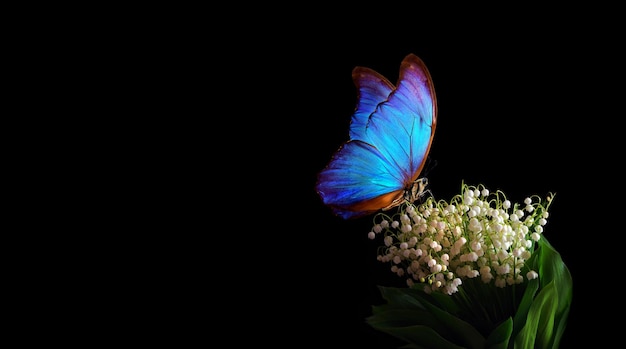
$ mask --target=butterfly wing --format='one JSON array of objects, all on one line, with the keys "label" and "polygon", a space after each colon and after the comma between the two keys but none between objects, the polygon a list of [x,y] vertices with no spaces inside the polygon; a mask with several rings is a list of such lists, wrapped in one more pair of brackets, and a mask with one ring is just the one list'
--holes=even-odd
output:
[{"label": "butterfly wing", "polygon": [[432,142],[436,125],[436,99],[432,80],[424,63],[416,55],[408,55],[401,64],[399,82],[397,87],[392,93],[387,101],[379,105],[375,112],[371,115],[366,133],[369,140],[387,159],[397,164],[396,172],[390,175],[394,177],[401,176],[403,188],[408,188],[418,177],[423,167]]},{"label": "butterfly wing", "polygon": [[410,188],[421,172],[431,145],[436,125],[436,99],[432,80],[424,63],[416,56],[410,53],[401,63],[399,79],[396,88],[379,74],[366,68],[354,68],[353,77],[359,90],[359,101],[351,123],[350,133],[351,139],[342,146],[333,156],[327,167],[320,172],[316,188],[324,203],[330,207],[338,215],[345,219],[358,217],[388,207],[402,197],[405,190]]},{"label": "butterfly wing", "polygon": [[366,127],[372,114],[380,104],[386,100],[396,87],[383,76],[371,69],[363,67],[356,67],[351,74],[358,91],[358,100],[356,109],[352,117],[350,127],[350,139],[366,141]]},{"label": "butterfly wing", "polygon": [[396,164],[392,163],[375,147],[359,140],[351,140],[343,145],[335,154],[328,165],[319,175],[317,190],[326,205],[332,208],[335,213],[346,219],[361,216],[387,206],[396,197],[403,194],[401,178],[392,176],[397,170]]}]

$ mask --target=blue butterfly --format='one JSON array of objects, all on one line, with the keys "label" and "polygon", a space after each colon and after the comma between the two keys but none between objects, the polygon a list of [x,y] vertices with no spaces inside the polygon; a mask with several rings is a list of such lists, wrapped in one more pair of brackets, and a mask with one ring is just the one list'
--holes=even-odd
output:
[{"label": "blue butterfly", "polygon": [[422,194],[427,183],[426,178],[418,178],[421,173],[431,146],[436,126],[437,110],[435,91],[431,76],[423,61],[414,54],[408,54],[401,63],[397,86],[375,71],[364,67],[355,67],[352,72],[352,77],[358,91],[358,101],[350,124],[349,135],[350,139],[337,150],[326,167],[318,174],[316,189],[325,205],[329,206],[335,214],[345,219],[360,217],[381,210],[387,210],[397,206],[406,200],[413,202]]}]

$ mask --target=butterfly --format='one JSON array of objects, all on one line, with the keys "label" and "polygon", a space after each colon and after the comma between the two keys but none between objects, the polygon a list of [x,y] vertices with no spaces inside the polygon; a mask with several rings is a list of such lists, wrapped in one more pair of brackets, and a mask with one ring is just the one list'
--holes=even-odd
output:
[{"label": "butterfly", "polygon": [[407,201],[413,202],[425,192],[428,179],[419,177],[423,169],[430,150],[436,126],[437,116],[437,107],[435,91],[431,76],[424,62],[415,54],[409,54],[401,61],[398,80],[395,86],[386,78],[372,69],[358,66],[353,69],[352,78],[359,94],[355,110],[351,117],[348,140],[340,146],[324,169],[319,172],[317,177],[316,190],[325,205],[331,208],[335,214],[345,219],[357,218],[381,210],[388,210]]}]

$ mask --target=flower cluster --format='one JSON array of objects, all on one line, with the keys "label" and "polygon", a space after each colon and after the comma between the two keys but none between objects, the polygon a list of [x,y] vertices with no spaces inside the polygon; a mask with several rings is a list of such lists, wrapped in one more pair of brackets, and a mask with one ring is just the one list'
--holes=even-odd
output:
[{"label": "flower cluster", "polygon": [[529,268],[524,264],[531,256],[547,222],[548,210],[552,197],[548,196],[546,201],[537,196],[527,197],[522,204],[512,204],[500,190],[492,194],[483,185],[473,186],[463,184],[461,192],[448,202],[429,197],[419,205],[406,202],[393,217],[380,212],[375,216],[373,229],[368,236],[374,240],[379,233],[384,235],[384,245],[379,249],[378,261],[391,264],[391,271],[401,277],[405,277],[410,287],[416,282],[427,283],[423,290],[428,293],[437,291],[450,295],[456,292],[464,280],[478,278],[485,284],[493,283],[500,288],[537,278],[538,272]]}]

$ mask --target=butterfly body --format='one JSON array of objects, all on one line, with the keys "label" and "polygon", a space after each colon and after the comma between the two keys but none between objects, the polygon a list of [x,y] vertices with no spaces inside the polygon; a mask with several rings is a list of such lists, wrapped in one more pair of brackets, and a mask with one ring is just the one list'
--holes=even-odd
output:
[{"label": "butterfly body", "polygon": [[408,54],[401,63],[398,82],[395,86],[384,77],[370,68],[355,67],[352,76],[358,91],[358,102],[351,120],[349,134],[350,138],[335,153],[326,167],[319,173],[316,190],[325,204],[331,208],[334,213],[345,219],[360,217],[381,210],[387,210],[397,206],[406,200],[413,201],[423,193],[427,180],[418,177],[422,171],[431,146],[436,126],[437,109],[434,88],[431,77],[423,61],[413,54]]}]

